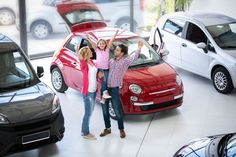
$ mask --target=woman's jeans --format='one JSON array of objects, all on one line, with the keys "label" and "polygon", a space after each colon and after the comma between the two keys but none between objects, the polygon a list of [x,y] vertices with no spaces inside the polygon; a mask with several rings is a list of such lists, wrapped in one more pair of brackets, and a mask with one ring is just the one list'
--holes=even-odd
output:
[{"label": "woman's jeans", "polygon": [[89,134],[90,133],[89,128],[90,118],[94,109],[95,100],[96,96],[96,92],[88,92],[86,96],[83,96],[84,103],[84,107],[85,111],[82,124],[82,131],[81,129],[82,136],[85,136]]},{"label": "woman's jeans", "polygon": [[111,127],[110,121],[109,108],[109,104],[110,100],[111,100],[112,106],[117,117],[118,127],[120,129],[124,129],[123,118],[123,113],[120,100],[119,91],[119,87],[114,87],[116,88],[108,88],[109,95],[111,96],[111,99],[108,99],[106,100],[105,104],[102,105],[103,115],[104,120],[105,124],[106,129]]},{"label": "woman's jeans", "polygon": [[101,98],[102,96],[104,91],[107,90],[107,86],[108,72],[110,71],[102,69],[98,69],[98,73],[100,71],[104,73],[104,76],[102,78],[101,88],[100,92]]}]

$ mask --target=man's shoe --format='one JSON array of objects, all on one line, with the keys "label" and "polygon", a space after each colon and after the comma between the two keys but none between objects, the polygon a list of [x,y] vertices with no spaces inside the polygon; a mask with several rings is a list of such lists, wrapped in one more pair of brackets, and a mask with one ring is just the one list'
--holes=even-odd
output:
[{"label": "man's shoe", "polygon": [[120,129],[120,138],[125,138],[126,136],[126,134],[124,130],[122,129]]},{"label": "man's shoe", "polygon": [[111,133],[111,129],[109,128],[108,130],[107,128],[105,129],[104,130],[100,135],[100,137],[103,137]]}]

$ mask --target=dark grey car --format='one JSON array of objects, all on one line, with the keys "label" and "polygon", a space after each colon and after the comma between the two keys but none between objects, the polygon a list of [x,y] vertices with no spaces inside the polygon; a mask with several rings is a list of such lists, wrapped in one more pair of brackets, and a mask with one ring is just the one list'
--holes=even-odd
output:
[{"label": "dark grey car", "polygon": [[63,138],[64,130],[64,118],[60,107],[60,103],[58,98],[52,90],[45,84],[39,80],[39,77],[43,76],[43,67],[37,67],[37,75],[34,71],[29,61],[20,48],[15,43],[5,36],[0,34],[0,156],[10,153],[39,147],[48,143],[54,143],[61,140]]}]

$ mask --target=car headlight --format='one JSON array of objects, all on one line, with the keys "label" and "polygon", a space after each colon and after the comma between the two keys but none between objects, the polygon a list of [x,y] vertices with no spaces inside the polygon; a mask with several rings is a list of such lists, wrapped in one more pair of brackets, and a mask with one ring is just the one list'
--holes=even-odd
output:
[{"label": "car headlight", "polygon": [[142,91],[142,90],[140,86],[135,84],[131,84],[129,87],[129,89],[132,93],[136,94],[140,94]]},{"label": "car headlight", "polygon": [[179,75],[176,75],[176,82],[180,87],[182,84],[182,80]]},{"label": "car headlight", "polygon": [[7,118],[5,117],[7,116],[5,116],[0,113],[0,124],[8,124],[9,122]]},{"label": "car headlight", "polygon": [[52,114],[58,111],[59,109],[60,111],[60,103],[59,98],[55,95],[52,106]]}]

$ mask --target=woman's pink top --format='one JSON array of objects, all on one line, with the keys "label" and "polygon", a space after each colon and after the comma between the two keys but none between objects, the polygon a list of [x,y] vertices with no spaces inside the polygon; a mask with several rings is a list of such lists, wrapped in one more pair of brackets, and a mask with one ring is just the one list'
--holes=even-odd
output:
[{"label": "woman's pink top", "polygon": [[[82,59],[82,61],[80,58],[80,66],[83,76],[82,83],[83,87],[82,85],[82,91],[81,91],[84,96],[88,93],[89,81],[89,74],[88,69],[89,71],[88,63],[86,62]],[[96,66],[93,62],[91,59],[92,64],[95,66]]]},{"label": "woman's pink top", "polygon": [[95,49],[97,61],[96,65],[97,63],[97,68],[100,69],[108,69],[109,57],[109,50],[107,47],[105,50],[101,50],[98,48]]}]

